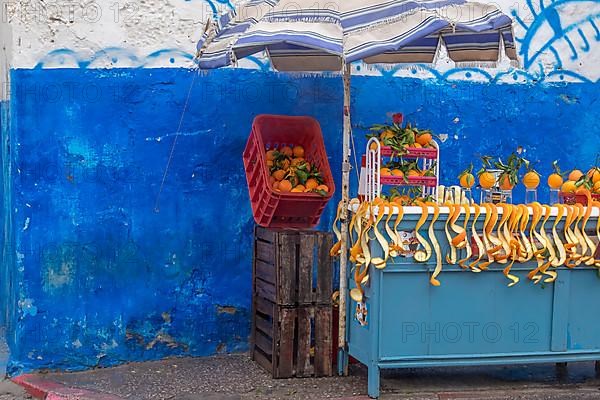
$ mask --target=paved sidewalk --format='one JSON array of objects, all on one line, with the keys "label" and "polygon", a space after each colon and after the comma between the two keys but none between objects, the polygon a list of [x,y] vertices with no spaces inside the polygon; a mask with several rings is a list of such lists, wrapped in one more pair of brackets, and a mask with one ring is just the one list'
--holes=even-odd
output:
[{"label": "paved sidewalk", "polygon": [[0,381],[0,400],[20,400],[31,399],[32,397],[28,395],[24,389],[20,386],[14,383],[9,380]]},{"label": "paved sidewalk", "polygon": [[[366,399],[367,382],[365,369],[359,366],[351,366],[351,376],[314,379],[293,379],[273,380],[244,354],[201,358],[181,358],[150,362],[129,364],[117,367],[74,373],[51,373],[37,375],[33,378],[67,388],[73,396],[55,396],[54,399],[132,399],[214,400],[289,399],[307,400],[318,399]],[[523,399],[538,400],[546,399],[575,400],[600,399],[600,380],[596,378],[593,363],[569,364],[568,375],[558,376],[554,364],[526,366],[410,369],[384,372],[382,384],[382,399],[453,400],[491,399],[496,400]]]}]

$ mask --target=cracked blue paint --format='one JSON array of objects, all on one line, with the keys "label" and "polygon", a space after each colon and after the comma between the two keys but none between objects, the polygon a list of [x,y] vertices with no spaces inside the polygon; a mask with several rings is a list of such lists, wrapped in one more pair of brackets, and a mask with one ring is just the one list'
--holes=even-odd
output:
[{"label": "cracked blue paint", "polygon": [[[12,70],[11,129],[2,133],[4,225],[7,237],[4,265],[20,267],[9,269],[15,308],[9,316],[10,373],[49,368],[72,370],[178,355],[202,355],[247,350],[251,291],[252,221],[241,157],[254,115],[261,113],[311,115],[320,120],[335,178],[340,176],[342,84],[338,77],[299,77],[245,70],[214,71],[197,77],[165,185],[156,211],[157,194],[193,73],[184,69],[44,70]],[[552,160],[560,158],[563,169],[591,165],[599,148],[600,122],[596,105],[600,97],[597,83],[516,85],[364,76],[353,78],[353,120],[357,151],[361,153],[367,126],[386,119],[386,113],[401,111],[407,120],[452,138],[442,144],[442,183],[453,184],[459,172],[480,154],[507,154],[521,146],[543,174],[549,174]],[[325,230],[332,222],[335,198],[321,218]],[[61,88],[50,102],[46,88]],[[523,199],[519,189],[514,200]],[[97,89],[91,99],[89,88]],[[548,194],[542,189],[540,201]]]}]

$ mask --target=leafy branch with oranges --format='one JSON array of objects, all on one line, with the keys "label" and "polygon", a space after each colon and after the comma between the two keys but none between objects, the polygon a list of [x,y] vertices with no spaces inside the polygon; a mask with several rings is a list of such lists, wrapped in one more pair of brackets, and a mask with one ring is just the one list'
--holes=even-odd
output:
[{"label": "leafy branch with oranges", "polygon": [[266,163],[270,173],[270,183],[273,190],[277,192],[290,193],[315,193],[325,196],[329,192],[329,188],[324,184],[323,178],[321,173],[316,166],[305,159],[305,151],[302,146],[298,145],[293,147],[288,146],[284,146],[278,149],[267,149],[265,155]]}]

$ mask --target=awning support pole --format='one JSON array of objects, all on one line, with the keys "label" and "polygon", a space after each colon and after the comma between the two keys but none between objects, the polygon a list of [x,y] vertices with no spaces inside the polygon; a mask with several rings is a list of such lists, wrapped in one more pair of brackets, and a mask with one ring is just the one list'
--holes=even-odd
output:
[{"label": "awning support pole", "polygon": [[339,334],[338,341],[339,353],[338,357],[339,371],[340,375],[348,375],[346,343],[346,317],[348,295],[347,278],[348,250],[348,221],[349,189],[350,163],[350,143],[351,127],[350,100],[351,90],[350,86],[351,68],[350,64],[345,64],[343,75],[344,96],[343,123],[343,149],[342,172],[342,198],[341,223],[341,244],[340,267],[340,284],[339,307]]}]

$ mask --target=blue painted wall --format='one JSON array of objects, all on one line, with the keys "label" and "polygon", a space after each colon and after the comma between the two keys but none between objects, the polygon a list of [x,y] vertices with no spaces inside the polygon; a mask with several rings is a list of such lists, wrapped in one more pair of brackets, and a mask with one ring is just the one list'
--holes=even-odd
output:
[{"label": "blue painted wall", "polygon": [[[312,115],[321,121],[335,177],[340,175],[342,85],[339,78],[296,77],[252,71],[217,71],[197,76],[157,213],[155,209],[156,198],[193,73],[180,69],[66,70],[13,70],[11,147],[12,171],[3,170],[12,187],[12,205],[8,210],[14,252],[17,307],[12,318],[10,373],[43,368],[78,369],[174,355],[203,355],[247,349],[250,309],[252,220],[240,157],[254,116],[260,113]],[[552,159],[560,158],[564,167],[592,164],[600,142],[600,119],[595,104],[600,98],[598,85],[586,83],[556,86],[542,85],[502,85],[407,79],[356,77],[353,81],[353,116],[357,135],[363,137],[361,128],[384,119],[387,112],[403,111],[408,119],[450,137],[442,146],[442,179],[448,184],[476,155],[508,153],[521,145],[530,159],[540,162],[540,172],[547,173]],[[325,228],[332,222],[333,201],[322,220]],[[356,141],[360,153],[365,140]]]}]

